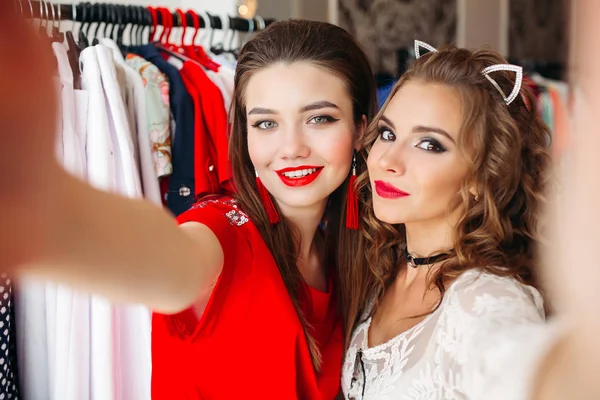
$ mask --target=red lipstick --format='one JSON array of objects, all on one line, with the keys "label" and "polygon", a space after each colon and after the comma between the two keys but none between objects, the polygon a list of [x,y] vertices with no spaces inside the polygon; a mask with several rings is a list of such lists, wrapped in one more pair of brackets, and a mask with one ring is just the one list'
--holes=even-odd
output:
[{"label": "red lipstick", "polygon": [[282,182],[286,185],[290,187],[300,187],[305,186],[311,183],[316,180],[323,168],[322,166],[306,166],[302,165],[304,166],[290,167],[275,171],[278,175]]},{"label": "red lipstick", "polygon": [[395,199],[404,197],[409,196],[409,194],[384,181],[377,180],[374,181],[376,193],[381,197],[387,199]]}]

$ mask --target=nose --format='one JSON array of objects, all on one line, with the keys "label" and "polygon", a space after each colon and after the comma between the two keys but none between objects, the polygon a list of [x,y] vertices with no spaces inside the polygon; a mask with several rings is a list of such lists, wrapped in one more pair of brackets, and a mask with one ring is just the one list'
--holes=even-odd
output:
[{"label": "nose", "polygon": [[406,171],[406,166],[402,152],[399,146],[391,146],[384,151],[377,161],[377,165],[383,170],[389,173],[397,175],[403,175]]},{"label": "nose", "polygon": [[302,158],[306,158],[310,156],[311,150],[301,129],[290,127],[281,131],[280,156],[282,159],[291,160]]}]

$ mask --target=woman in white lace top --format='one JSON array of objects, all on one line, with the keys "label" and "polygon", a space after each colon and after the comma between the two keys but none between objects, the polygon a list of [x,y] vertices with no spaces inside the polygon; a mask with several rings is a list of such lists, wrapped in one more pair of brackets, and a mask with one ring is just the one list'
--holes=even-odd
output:
[{"label": "woman in white lace top", "polygon": [[[472,51],[451,47],[438,50],[418,41],[415,50],[418,58],[394,88],[366,138],[368,176],[362,176],[361,188],[369,192],[365,231],[369,271],[355,271],[358,287],[365,289],[354,302],[350,300],[350,320],[354,322],[343,369],[342,385],[345,397],[351,399],[521,399],[531,392],[530,379],[535,364],[553,337],[545,332],[545,311],[540,293],[535,289],[536,259],[533,254],[538,238],[538,222],[547,180],[549,131],[537,115],[532,94],[522,87],[522,70],[507,63],[498,53],[488,50]],[[419,58],[422,47],[431,51]]]}]

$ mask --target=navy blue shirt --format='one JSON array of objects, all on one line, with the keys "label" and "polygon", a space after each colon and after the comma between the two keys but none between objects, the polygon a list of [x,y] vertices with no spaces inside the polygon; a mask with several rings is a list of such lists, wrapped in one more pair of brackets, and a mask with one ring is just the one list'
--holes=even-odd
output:
[{"label": "navy blue shirt", "polygon": [[134,46],[129,51],[142,57],[157,67],[168,78],[170,85],[170,105],[175,124],[174,138],[172,142],[172,156],[173,172],[170,178],[167,200],[167,206],[176,217],[186,211],[195,203],[194,162],[194,104],[191,97],[187,91],[178,69],[167,62],[161,55],[158,49],[154,45],[150,45]]}]

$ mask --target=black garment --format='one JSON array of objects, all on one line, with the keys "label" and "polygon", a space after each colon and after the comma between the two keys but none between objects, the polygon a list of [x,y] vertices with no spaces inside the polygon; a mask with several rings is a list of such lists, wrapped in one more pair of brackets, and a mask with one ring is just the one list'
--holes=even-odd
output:
[{"label": "black garment", "polygon": [[16,354],[17,354],[16,343],[14,308],[14,304],[12,294],[12,283],[10,278],[5,274],[1,274],[0,277],[0,400],[10,399],[15,400],[19,399],[18,382],[18,378],[17,374],[18,370]]},{"label": "black garment", "polygon": [[154,45],[145,45],[130,48],[132,52],[142,57],[153,64],[168,77],[170,88],[170,105],[172,114],[175,121],[175,130],[172,145],[172,156],[173,172],[170,177],[169,188],[167,196],[167,208],[176,216],[188,210],[195,202],[194,157],[194,104],[185,86],[179,71],[165,60]]}]

